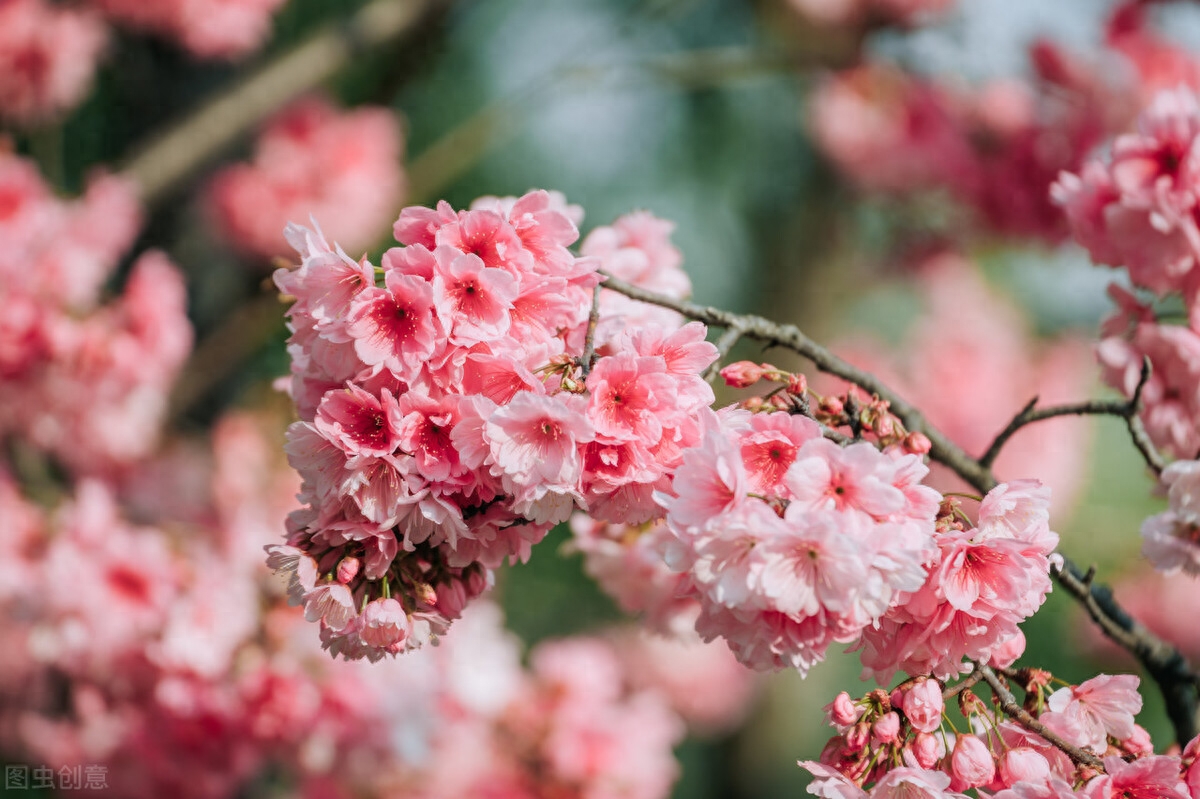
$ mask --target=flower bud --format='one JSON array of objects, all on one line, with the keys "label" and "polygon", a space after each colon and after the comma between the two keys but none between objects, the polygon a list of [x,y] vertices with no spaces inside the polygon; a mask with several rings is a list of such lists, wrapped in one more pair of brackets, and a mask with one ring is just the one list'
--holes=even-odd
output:
[{"label": "flower bud", "polygon": [[840,727],[847,727],[857,722],[860,712],[851,699],[848,693],[843,690],[825,709],[833,725]]},{"label": "flower bud", "polygon": [[728,365],[721,369],[720,374],[728,386],[736,388],[745,388],[753,385],[761,379],[766,371],[759,365],[749,361],[740,361]]},{"label": "flower bud", "polygon": [[996,771],[993,755],[986,745],[975,735],[960,735],[956,740],[954,750],[951,756],[951,774],[954,780],[950,789],[957,791],[988,784],[994,779]]},{"label": "flower bud", "polygon": [[397,600],[390,598],[379,598],[367,604],[361,616],[361,627],[358,635],[366,645],[381,649],[387,648],[403,642],[409,633],[410,627],[409,619],[402,606]]},{"label": "flower bud", "polygon": [[790,374],[787,383],[787,393],[797,397],[804,396],[807,391],[807,380],[805,375],[801,373]]},{"label": "flower bud", "polygon": [[1029,747],[1016,747],[1004,752],[999,761],[999,777],[1005,786],[1010,787],[1020,781],[1042,783],[1051,776],[1050,764],[1043,755]]},{"label": "flower bud", "polygon": [[941,686],[936,680],[923,680],[912,687],[903,694],[901,708],[912,727],[920,732],[931,733],[938,729],[944,709],[944,703]]},{"label": "flower bud", "polygon": [[835,420],[843,418],[845,410],[843,402],[840,398],[833,396],[825,396],[820,398],[816,410],[817,418]]},{"label": "flower bud", "polygon": [[930,451],[932,444],[928,437],[924,434],[918,431],[914,431],[907,434],[903,441],[903,449],[910,454],[919,455],[925,455]]},{"label": "flower bud", "polygon": [[337,581],[343,584],[349,584],[358,574],[360,565],[360,561],[354,557],[346,557],[339,562],[336,573]]},{"label": "flower bud", "polygon": [[877,720],[872,727],[873,736],[877,742],[884,744],[889,744],[893,743],[898,739],[900,728],[900,717],[895,711],[886,713]]},{"label": "flower bud", "polygon": [[864,721],[853,726],[845,735],[846,745],[846,750],[852,753],[861,751],[865,749],[869,741],[869,725]]},{"label": "flower bud", "polygon": [[916,761],[922,768],[933,769],[938,762],[944,755],[944,746],[939,738],[929,733],[919,732],[913,741],[910,750]]}]

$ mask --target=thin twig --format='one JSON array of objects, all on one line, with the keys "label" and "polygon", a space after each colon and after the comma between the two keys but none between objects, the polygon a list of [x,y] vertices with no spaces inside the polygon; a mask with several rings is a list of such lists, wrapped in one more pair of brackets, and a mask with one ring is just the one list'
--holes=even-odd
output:
[{"label": "thin twig", "polygon": [[959,682],[943,691],[943,701],[947,702],[966,690],[970,689],[982,679],[982,672],[976,667],[972,672],[962,678]]},{"label": "thin twig", "polygon": [[319,86],[360,56],[363,51],[393,41],[414,28],[437,0],[376,0],[356,12],[350,19],[323,27],[313,36],[241,80],[235,87],[203,105],[150,142],[139,147],[118,172],[138,184],[145,204],[153,205],[212,158],[297,97]]},{"label": "thin twig", "polygon": [[[925,419],[923,415],[876,377],[853,366],[814,342],[795,326],[778,324],[757,316],[741,315],[656,294],[609,276],[604,286],[631,298],[674,310],[689,318],[720,327],[738,326],[747,337],[790,349],[808,359],[820,370],[840,377],[889,402],[891,409],[910,431],[921,431],[931,440],[930,458],[948,467],[983,495],[998,484],[989,467],[969,455]],[[1064,556],[1062,567],[1051,571],[1054,577],[1087,611],[1107,635],[1134,655],[1157,683],[1167,702],[1177,740],[1182,745],[1200,733],[1200,698],[1197,694],[1200,679],[1177,649],[1155,635],[1127,614],[1114,600],[1109,587],[1083,582],[1083,572]],[[1149,365],[1144,361],[1142,377],[1131,401],[1130,426],[1134,430],[1141,393],[1149,374]],[[1154,467],[1152,457],[1146,460]]]},{"label": "thin twig", "polygon": [[1003,448],[1015,433],[1027,425],[1053,418],[1071,415],[1106,415],[1118,417],[1125,420],[1134,444],[1155,474],[1160,474],[1165,465],[1163,459],[1149,439],[1139,417],[1143,390],[1150,376],[1150,361],[1144,357],[1139,381],[1130,400],[1093,400],[1044,408],[1035,410],[1039,397],[1032,398],[996,437],[987,450],[978,460],[981,465],[990,469]]},{"label": "thin twig", "polygon": [[582,377],[586,380],[595,359],[595,333],[599,318],[599,310],[601,290],[601,284],[597,284],[594,288],[586,331],[584,348],[580,364]]},{"label": "thin twig", "polygon": [[1014,696],[992,670],[989,666],[977,663],[976,669],[991,688],[1002,711],[1027,729],[1053,744],[1069,756],[1076,764],[1089,766],[1103,772],[1103,762],[1094,754],[1073,745],[1066,741],[1035,718],[1018,703]]},{"label": "thin twig", "polygon": [[1151,363],[1148,356],[1143,356],[1142,365],[1139,381],[1129,403],[1129,412],[1126,418],[1128,429],[1135,446],[1142,455],[1148,465],[1157,475],[1161,474],[1166,465],[1163,458],[1149,438],[1140,417],[1142,395],[1151,373]]}]

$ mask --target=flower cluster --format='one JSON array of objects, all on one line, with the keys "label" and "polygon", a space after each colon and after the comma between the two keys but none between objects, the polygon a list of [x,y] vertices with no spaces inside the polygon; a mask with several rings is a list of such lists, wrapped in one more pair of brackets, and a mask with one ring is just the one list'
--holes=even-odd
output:
[{"label": "flower cluster", "polygon": [[861,646],[865,673],[887,679],[898,669],[913,675],[930,674],[945,679],[969,668],[963,658],[1007,666],[1024,652],[1025,641],[1018,624],[1038,610],[1051,588],[1049,572],[1058,537],[1049,527],[1049,490],[1033,480],[1019,480],[997,486],[979,504],[976,526],[971,526],[956,497],[944,500],[937,520],[936,555],[927,565],[928,575],[923,586],[883,616],[877,626],[864,630]]},{"label": "flower cluster", "polygon": [[222,232],[240,251],[265,261],[283,254],[288,248],[282,232],[290,219],[320,218],[323,231],[352,253],[371,249],[392,220],[405,187],[401,166],[401,131],[394,115],[389,110],[364,106],[348,112],[339,111],[325,99],[313,97],[295,103],[268,122],[259,138],[253,163],[228,166],[215,176],[210,195],[213,214]]},{"label": "flower cluster", "polygon": [[[1085,58],[1042,38],[1031,43],[1028,54],[1032,81],[1003,78],[974,86],[914,73],[880,60],[866,60],[827,79],[812,96],[809,116],[817,145],[859,186],[870,191],[906,195],[940,188],[975,213],[973,217],[987,229],[1005,234],[1059,240],[1067,233],[1061,215],[1055,212],[1047,189],[1062,170],[1077,171],[1086,157],[1111,133],[1123,130],[1148,96],[1159,90],[1185,85],[1200,89],[1200,61],[1155,30],[1145,2],[1129,0],[1115,5],[1105,25],[1105,45],[1096,56]],[[819,3],[828,10],[862,7],[864,3]],[[902,3],[915,12],[927,3]],[[1097,176],[1088,172],[1083,182],[1095,183]],[[1128,254],[1142,260],[1159,256]]]},{"label": "flower cluster", "polygon": [[1181,297],[1188,316],[1185,324],[1165,324],[1153,308],[1119,285],[1109,288],[1118,311],[1104,323],[1097,352],[1107,383],[1131,397],[1142,382],[1143,361],[1149,359],[1151,371],[1141,390],[1141,419],[1153,444],[1176,457],[1193,458],[1200,450],[1200,429],[1196,421],[1200,408],[1200,270],[1197,266],[1200,255],[1200,177],[1197,144],[1200,140],[1200,104],[1190,91],[1182,88],[1160,94],[1139,119],[1138,132],[1117,137],[1107,158],[1090,161],[1079,174],[1063,174],[1054,187],[1055,199],[1066,211],[1075,236],[1097,262],[1125,269],[1133,286],[1161,297],[1169,295]]},{"label": "flower cluster", "polygon": [[[816,779],[808,791],[819,796],[846,799],[917,797],[921,799],[963,799],[962,791],[981,788],[997,799],[1108,799],[1125,796],[1153,796],[1162,799],[1193,799],[1197,794],[1195,755],[1200,739],[1191,742],[1182,757],[1154,755],[1147,732],[1133,721],[1142,706],[1137,677],[1103,675],[1050,692],[1050,673],[1026,669],[1011,674],[1024,690],[1032,724],[1056,734],[1068,746],[1103,758],[1104,773],[1074,760],[1029,728],[1004,719],[995,707],[989,707],[970,689],[946,689],[936,681],[920,678],[907,680],[891,692],[875,691],[856,701],[843,692],[825,709],[838,732],[825,747],[818,762],[800,762]],[[955,694],[972,731],[952,734],[945,731],[945,698]]]},{"label": "flower cluster", "polygon": [[0,435],[16,434],[38,449],[50,453],[73,472],[97,473],[125,464],[149,452],[157,439],[158,423],[166,410],[167,392],[191,348],[191,329],[186,317],[183,280],[163,253],[149,251],[137,259],[118,298],[101,306],[101,289],[138,233],[141,215],[132,187],[112,177],[97,177],[80,200],[64,202],[53,195],[30,161],[0,151],[0,303],[6,309],[0,321]]},{"label": "flower cluster", "polygon": [[934,520],[940,495],[919,483],[928,471],[918,456],[882,452],[867,442],[840,447],[822,436],[818,423],[799,415],[727,409],[704,417],[705,432],[699,446],[685,451],[668,493],[659,498],[667,511],[666,522],[675,538],[667,552],[668,565],[688,577],[689,591],[702,605],[697,629],[707,641],[722,635],[741,661],[757,669],[789,667],[805,672],[822,659],[830,643],[854,641],[907,594],[920,588],[926,577],[924,566],[934,553]]},{"label": "flower cluster", "polygon": [[1162,92],[1138,119],[1138,132],[1118,136],[1105,160],[1090,160],[1079,174],[1063,174],[1053,188],[1055,201],[1065,209],[1074,235],[1097,263],[1126,268],[1133,284],[1159,294],[1181,292],[1190,305],[1195,299],[1199,270],[1195,269],[1200,252],[1200,230],[1194,214],[1200,203],[1195,174],[1200,167],[1194,145],[1200,132],[1200,105],[1189,89]]},{"label": "flower cluster", "polygon": [[49,122],[78,105],[85,97],[109,39],[106,21],[168,37],[198,56],[206,58],[231,58],[244,56],[262,44],[271,32],[271,18],[285,0],[107,0],[86,0],[93,8],[84,3],[58,4],[44,0],[6,0],[0,3],[0,119],[28,128]]},{"label": "flower cluster", "polygon": [[[603,638],[551,641],[533,649],[528,670],[496,607],[485,600],[470,608],[442,646],[384,663],[346,663],[328,658],[296,609],[289,609],[261,560],[261,544],[275,537],[299,483],[262,431],[279,423],[240,415],[221,419],[214,430],[214,450],[180,442],[171,453],[139,463],[118,489],[105,480],[86,480],[52,514],[24,498],[15,482],[0,473],[0,512],[9,554],[0,565],[0,641],[9,653],[0,664],[0,747],[8,756],[58,769],[88,764],[103,768],[112,794],[137,799],[170,795],[188,799],[214,799],[258,794],[282,780],[299,796],[419,796],[429,799],[484,795],[503,786],[515,795],[663,799],[679,771],[671,750],[683,734],[682,712],[699,724],[724,723],[739,716],[749,698],[748,683],[709,658],[677,670],[680,656],[644,657],[633,673],[632,645],[619,649]],[[700,671],[725,677],[731,689],[705,703],[680,691],[680,680]]]},{"label": "flower cluster", "polygon": [[565,203],[544,191],[513,200],[487,199],[470,210],[406,208],[393,227],[401,246],[388,250],[379,269],[331,249],[320,234],[293,226],[287,235],[304,259],[300,269],[277,272],[279,288],[297,299],[291,310],[292,391],[302,420],[289,430],[288,455],[305,480],[305,510],[292,515],[287,545],[273,548],[271,563],[288,574],[293,591],[333,652],[372,659],[415,647],[445,628],[489,583],[490,570],[507,559],[525,560],[532,546],[579,505],[601,520],[637,524],[659,515],[652,494],[665,486],[682,450],[698,440],[697,414],[714,396],[699,374],[717,355],[699,323],[672,330],[646,325],[607,342],[594,361],[585,363],[592,296],[599,281],[596,259],[578,258],[567,249],[579,235]]}]

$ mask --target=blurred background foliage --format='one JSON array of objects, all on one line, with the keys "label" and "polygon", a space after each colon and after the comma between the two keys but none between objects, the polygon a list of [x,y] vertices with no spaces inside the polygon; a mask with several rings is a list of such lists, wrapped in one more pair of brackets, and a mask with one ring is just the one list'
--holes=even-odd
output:
[{"label": "blurred background foliage", "polygon": [[[864,41],[808,26],[781,0],[462,0],[433,3],[427,18],[396,44],[358,55],[327,87],[346,104],[374,103],[391,107],[405,122],[410,191],[405,203],[466,205],[477,196],[519,194],[532,187],[556,188],[587,210],[584,231],[637,207],[671,220],[699,301],[795,323],[820,340],[865,331],[895,342],[920,309],[920,299],[904,282],[907,255],[937,243],[953,223],[944,205],[865,197],[851,189],[817,153],[806,127],[804,100],[824,70],[851,63],[863,49],[931,73],[952,72],[967,79],[1022,73],[1023,49],[1034,35],[1055,37],[1082,49],[1095,45],[1105,4],[1091,0],[973,0],[917,33],[883,30]],[[286,331],[263,265],[243,261],[213,236],[198,200],[214,167],[250,152],[249,136],[218,153],[150,207],[141,244],[164,248],[186,272],[198,349],[209,356],[213,370],[176,399],[174,423],[199,436],[226,408],[274,401],[268,383],[287,372]],[[92,169],[124,163],[146,138],[328,24],[338,25],[364,4],[361,0],[291,0],[275,20],[275,36],[263,51],[239,63],[197,62],[153,38],[120,34],[88,100],[58,125],[13,134],[16,149],[37,159],[47,177],[65,193],[77,192]],[[834,657],[802,682],[793,675],[775,676],[748,728],[725,740],[686,743],[677,797],[800,795],[805,780],[794,761],[817,756],[827,735],[819,709],[840,689],[863,693],[853,659]],[[1150,483],[1118,421],[1095,424],[1085,495],[1073,517],[1055,519],[1067,552],[1108,579],[1125,568],[1137,549],[1137,526],[1159,504],[1148,497]],[[968,243],[994,287],[1024,307],[1041,335],[1072,327],[1091,337],[1108,306],[1102,289],[1108,278],[1075,247],[1057,249],[980,237]],[[583,573],[579,557],[561,551],[569,535],[560,529],[536,550],[531,563],[502,574],[499,587],[511,627],[528,642],[596,627],[620,615]],[[1031,661],[1069,680],[1081,680],[1096,670],[1080,653],[1086,620],[1058,593],[1026,627]],[[1170,738],[1156,692],[1149,690],[1141,721],[1158,741]],[[1192,14],[1171,29],[1185,41],[1200,29]],[[754,346],[741,345],[734,355],[765,358]],[[389,238],[382,229],[377,254]]]}]

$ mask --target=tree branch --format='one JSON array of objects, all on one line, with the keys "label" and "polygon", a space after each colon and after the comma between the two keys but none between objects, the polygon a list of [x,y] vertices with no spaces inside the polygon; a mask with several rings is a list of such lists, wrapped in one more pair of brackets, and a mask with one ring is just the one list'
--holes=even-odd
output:
[{"label": "tree branch", "polygon": [[1092,400],[1035,410],[1039,397],[1032,398],[996,437],[987,450],[979,459],[980,466],[990,469],[1004,447],[1014,434],[1025,426],[1048,419],[1070,415],[1108,415],[1125,419],[1133,442],[1155,474],[1160,474],[1165,465],[1163,459],[1149,439],[1139,418],[1142,392],[1150,376],[1150,363],[1148,358],[1144,358],[1140,378],[1133,395],[1129,400]]},{"label": "tree branch", "polygon": [[[739,329],[747,337],[792,350],[812,362],[820,370],[840,377],[889,402],[892,410],[910,431],[922,431],[931,442],[930,458],[949,468],[983,495],[998,484],[989,466],[973,458],[932,425],[917,410],[876,377],[848,363],[813,341],[795,326],[779,324],[755,315],[742,315],[653,293],[607,275],[604,286],[628,297],[672,310],[711,326]],[[1083,604],[1090,616],[1111,639],[1132,653],[1157,683],[1168,704],[1177,739],[1183,745],[1200,732],[1200,679],[1179,651],[1137,622],[1116,603],[1109,588],[1092,584],[1074,563],[1064,557],[1062,568],[1051,570],[1058,583]],[[1142,378],[1128,406],[1131,433],[1135,430],[1142,389],[1148,377],[1149,363],[1144,361]],[[1155,467],[1150,456],[1146,461]]]},{"label": "tree branch", "polygon": [[1103,763],[1097,756],[1067,742],[1031,715],[1018,703],[1013,695],[989,666],[976,662],[976,669],[991,688],[1001,710],[1024,727],[1045,739],[1067,754],[1078,765],[1085,765],[1103,771]]}]

